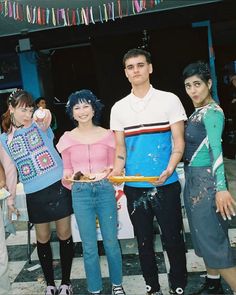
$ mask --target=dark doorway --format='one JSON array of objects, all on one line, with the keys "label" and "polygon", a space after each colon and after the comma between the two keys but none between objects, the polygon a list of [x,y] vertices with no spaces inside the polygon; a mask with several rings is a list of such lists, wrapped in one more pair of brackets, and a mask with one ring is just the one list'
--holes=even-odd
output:
[{"label": "dark doorway", "polygon": [[[65,103],[70,93],[77,90],[85,88],[91,89],[103,102],[105,106],[102,125],[109,128],[109,123],[110,109],[115,102],[126,95],[130,92],[130,86],[123,72],[122,58],[126,51],[132,48],[142,46],[142,31],[137,33],[102,36],[91,39],[91,44],[77,47],[55,50],[51,56],[52,79],[53,83],[54,95],[59,98],[61,103],[56,104],[56,112],[59,119],[59,136],[66,130],[72,129],[72,125],[69,120],[65,115]],[[150,42],[149,40],[148,49],[152,55],[154,70],[151,80],[154,87],[164,90],[173,92],[179,96],[186,109],[187,113],[192,112],[192,103],[187,98],[185,93],[181,76],[183,68],[189,63],[200,59],[208,61],[208,49],[207,28],[201,28],[193,29],[191,26],[148,31]]]},{"label": "dark doorway", "polygon": [[96,93],[98,92],[97,80],[95,68],[96,64],[93,59],[92,50],[90,44],[82,44],[69,48],[55,49],[51,54],[51,64],[52,78],[54,98],[53,102],[53,108],[57,118],[58,125],[58,129],[56,133],[57,138],[62,135],[64,131],[69,130],[73,128],[73,124],[65,114],[65,107],[68,97],[71,93],[81,89],[89,89]]}]

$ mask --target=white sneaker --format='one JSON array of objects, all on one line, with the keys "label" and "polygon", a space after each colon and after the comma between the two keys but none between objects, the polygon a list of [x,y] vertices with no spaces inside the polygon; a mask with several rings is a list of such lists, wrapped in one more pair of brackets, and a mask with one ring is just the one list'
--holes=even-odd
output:
[{"label": "white sneaker", "polygon": [[58,294],[61,295],[72,295],[73,293],[72,287],[70,283],[70,285],[63,284],[62,286],[61,284],[58,290]]},{"label": "white sneaker", "polygon": [[158,291],[153,292],[152,289],[152,287],[148,285],[146,285],[146,291],[147,291],[146,295],[163,295],[162,291],[161,290],[161,289]]},{"label": "white sneaker", "polygon": [[112,295],[126,295],[126,294],[124,290],[122,285],[114,286],[113,284],[112,289]]},{"label": "white sneaker", "polygon": [[184,294],[184,290],[180,287],[177,287],[174,291],[172,288],[169,290],[169,294],[180,294],[180,295]]},{"label": "white sneaker", "polygon": [[49,286],[51,285],[47,286],[45,293],[45,295],[56,295],[57,293],[57,288],[54,286]]}]

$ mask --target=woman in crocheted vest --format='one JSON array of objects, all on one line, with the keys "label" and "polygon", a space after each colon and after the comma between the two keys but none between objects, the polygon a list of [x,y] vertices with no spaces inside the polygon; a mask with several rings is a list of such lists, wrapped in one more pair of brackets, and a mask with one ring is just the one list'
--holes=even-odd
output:
[{"label": "woman in crocheted vest", "polygon": [[[44,116],[37,117],[34,112],[35,108],[34,101],[29,93],[23,90],[17,90],[9,96],[8,103],[8,110],[3,116],[2,126],[4,132],[0,137],[0,152],[6,175],[10,173],[15,176],[18,171],[19,180],[23,183],[26,195],[27,207],[29,217],[29,221],[35,225],[38,255],[47,285],[45,295],[64,294],[72,294],[70,279],[71,266],[73,257],[73,243],[71,235],[70,222],[70,216],[72,212],[71,195],[69,190],[62,186],[61,181],[63,173],[63,165],[60,157],[53,144],[53,133],[50,127],[51,115],[49,110],[43,110]],[[55,285],[54,279],[52,251],[50,244],[50,237],[51,235],[50,222],[55,221],[57,234],[60,244],[60,254],[62,273],[62,280],[58,291]],[[8,188],[11,193],[8,202],[9,216],[16,211],[14,204],[14,198],[16,186],[14,182]],[[6,165],[7,162],[12,165]]]}]

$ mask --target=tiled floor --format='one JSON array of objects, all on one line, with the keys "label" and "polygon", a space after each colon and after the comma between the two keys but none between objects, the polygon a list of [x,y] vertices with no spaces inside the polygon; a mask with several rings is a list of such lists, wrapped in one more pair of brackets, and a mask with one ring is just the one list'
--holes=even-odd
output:
[{"label": "tiled floor", "polygon": [[[27,260],[27,230],[18,230],[16,236],[12,235],[8,236],[7,241],[7,245],[9,253],[9,261],[10,275],[12,283],[12,290],[11,295],[36,295],[44,294],[44,290],[45,286],[35,247],[35,233],[33,228],[31,234],[32,245],[31,250],[31,256],[32,262],[30,265]],[[127,295],[145,295],[145,285],[141,274],[137,252],[137,247],[135,239],[120,240],[123,256],[124,285]],[[192,249],[191,240],[186,219],[184,219],[184,223],[187,251],[187,258],[189,277],[188,283],[185,294],[187,295],[198,287],[204,273],[204,266],[202,260],[195,255]],[[77,243],[75,247],[75,257],[73,261],[71,280],[73,285],[74,294],[87,294],[85,277],[81,247],[81,243]],[[156,233],[155,246],[157,262],[160,272],[160,281],[164,295],[168,295],[168,282],[167,275],[169,266],[165,251],[163,250],[159,234]],[[101,265],[104,284],[103,294],[111,294],[106,260],[101,242],[99,242],[99,246],[101,257]],[[60,275],[58,245],[55,234],[53,234],[52,241],[56,282],[59,286]],[[236,228],[232,228],[229,232],[232,246],[236,257]],[[226,284],[224,284],[225,294],[231,294]]]}]

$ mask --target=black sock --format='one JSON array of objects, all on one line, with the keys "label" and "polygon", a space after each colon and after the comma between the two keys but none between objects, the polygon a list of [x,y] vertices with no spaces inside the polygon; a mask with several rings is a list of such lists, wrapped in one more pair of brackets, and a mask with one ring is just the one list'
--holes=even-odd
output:
[{"label": "black sock", "polygon": [[61,284],[65,284],[69,285],[70,283],[70,278],[72,262],[74,254],[74,246],[72,238],[72,236],[66,240],[60,240],[59,238],[60,248],[60,258],[61,262],[62,278]]},{"label": "black sock", "polygon": [[49,241],[45,243],[40,243],[38,240],[37,243],[37,251],[39,259],[44,275],[47,285],[55,286],[54,280],[53,263],[51,246]]}]

